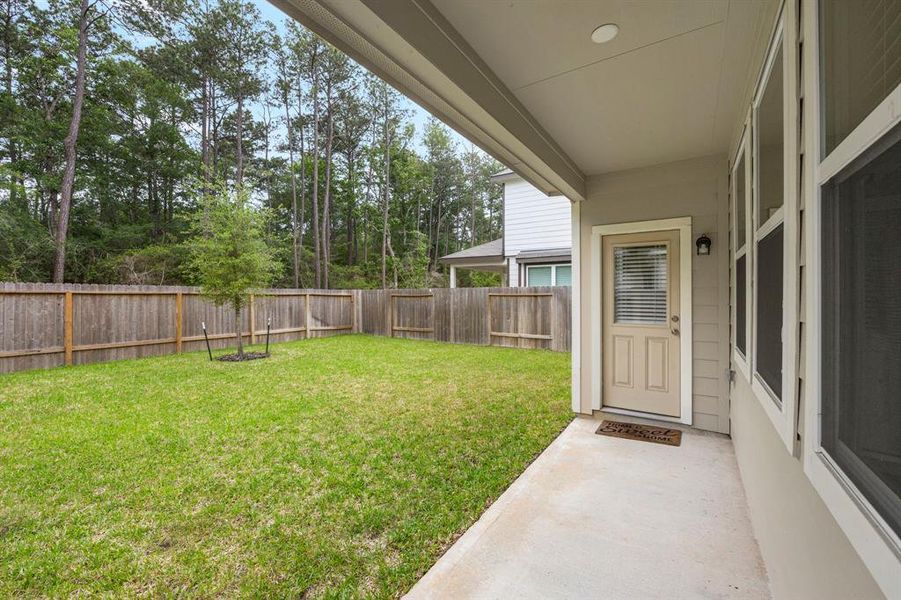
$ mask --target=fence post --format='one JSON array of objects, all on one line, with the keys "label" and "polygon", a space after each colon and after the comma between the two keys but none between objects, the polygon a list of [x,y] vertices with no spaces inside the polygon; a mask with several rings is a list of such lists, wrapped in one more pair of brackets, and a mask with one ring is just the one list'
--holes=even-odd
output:
[{"label": "fence post", "polygon": [[450,343],[456,343],[455,332],[455,315],[454,306],[456,302],[455,293],[456,288],[452,288],[448,293],[449,319],[449,339]]},{"label": "fence post", "polygon": [[68,367],[73,364],[73,297],[72,291],[66,291],[64,299],[64,337],[65,363]]},{"label": "fence post", "polygon": [[489,289],[486,294],[487,302],[486,309],[487,323],[486,332],[487,330],[488,341],[487,345],[493,345],[492,330],[492,325],[491,302],[492,295]]},{"label": "fence post", "polygon": [[394,336],[394,293],[387,293],[388,297],[388,324],[389,336],[393,338]]},{"label": "fence post", "polygon": [[311,336],[311,315],[310,298],[310,294],[306,292],[305,297],[305,336],[308,340]]},{"label": "fence post", "polygon": [[175,298],[175,320],[176,318],[175,327],[176,349],[176,353],[182,353],[182,332],[183,324],[182,326],[183,317],[182,319],[183,305],[183,293],[177,292]]},{"label": "fence post", "polygon": [[249,299],[249,314],[250,344],[256,344],[255,315],[255,298],[254,294],[250,294]]}]

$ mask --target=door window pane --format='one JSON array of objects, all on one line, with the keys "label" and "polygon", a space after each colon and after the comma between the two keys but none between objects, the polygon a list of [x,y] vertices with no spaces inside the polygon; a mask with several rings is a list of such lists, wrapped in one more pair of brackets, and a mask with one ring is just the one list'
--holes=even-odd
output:
[{"label": "door window pane", "polygon": [[783,71],[782,64],[783,52],[780,46],[769,75],[763,95],[757,110],[757,131],[756,136],[758,151],[758,209],[756,226],[760,227],[783,205],[784,186],[783,175],[784,169],[783,86]]},{"label": "door window pane", "polygon": [[542,266],[540,267],[528,267],[527,271],[528,275],[528,286],[552,286],[552,277],[551,266]]},{"label": "door window pane", "polygon": [[887,96],[901,83],[901,0],[821,0],[821,29],[820,45],[823,87],[823,156],[828,155]]},{"label": "door window pane", "polygon": [[781,224],[758,243],[757,266],[757,290],[756,334],[756,371],[774,394],[781,399],[782,383],[782,337],[783,313],[783,225]]},{"label": "door window pane", "polygon": [[897,129],[823,187],[823,388],[822,445],[896,533],[901,534],[901,129]]},{"label": "door window pane", "polygon": [[571,286],[572,278],[571,270],[571,266],[567,265],[556,266],[556,286]]},{"label": "door window pane", "polygon": [[614,248],[614,322],[620,324],[667,324],[667,296],[668,282],[667,249],[665,245],[621,247]]}]

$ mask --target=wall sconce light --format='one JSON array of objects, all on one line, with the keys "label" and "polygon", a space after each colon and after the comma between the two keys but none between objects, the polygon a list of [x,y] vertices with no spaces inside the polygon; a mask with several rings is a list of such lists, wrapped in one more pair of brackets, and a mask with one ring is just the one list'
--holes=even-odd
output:
[{"label": "wall sconce light", "polygon": [[696,241],[697,255],[709,255],[710,253],[712,243],[710,238],[706,234],[702,234]]}]

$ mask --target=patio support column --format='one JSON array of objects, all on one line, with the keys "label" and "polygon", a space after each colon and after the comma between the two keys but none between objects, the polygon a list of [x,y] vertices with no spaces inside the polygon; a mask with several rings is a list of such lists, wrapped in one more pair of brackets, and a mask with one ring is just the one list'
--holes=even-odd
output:
[{"label": "patio support column", "polygon": [[571,406],[574,413],[586,412],[590,414],[590,410],[583,411],[581,399],[582,381],[582,341],[581,336],[582,326],[581,303],[581,277],[582,273],[581,264],[581,203],[572,201],[571,208],[571,271],[572,275],[571,290]]},{"label": "patio support column", "polygon": [[450,271],[449,288],[457,288],[456,266],[452,265],[450,267]]}]

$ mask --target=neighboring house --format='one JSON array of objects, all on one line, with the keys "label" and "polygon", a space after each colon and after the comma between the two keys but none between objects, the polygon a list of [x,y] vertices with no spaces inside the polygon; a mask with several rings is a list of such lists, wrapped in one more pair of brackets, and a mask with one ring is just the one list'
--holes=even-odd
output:
[{"label": "neighboring house", "polygon": [[[785,0],[530,2],[461,2],[453,0],[276,0],[548,194],[572,199],[572,411],[586,416],[632,415],[730,435],[757,540],[776,598],[901,598],[901,185],[901,1]],[[565,580],[615,557],[603,554],[604,535],[585,529],[576,537],[599,550],[574,556]],[[656,478],[679,478],[672,472],[645,473],[647,494],[654,494]],[[680,546],[686,556],[708,540],[702,531]],[[622,446],[617,462],[656,450]],[[668,535],[663,517],[654,521],[663,544]],[[577,477],[582,465],[574,463],[566,477]],[[739,596],[738,588],[715,596]],[[576,484],[560,491],[577,495]],[[712,456],[709,464],[733,459]]]},{"label": "neighboring house", "polygon": [[570,201],[563,196],[547,196],[511,170],[507,169],[493,176],[491,180],[504,185],[504,230],[502,238],[441,257],[440,261],[450,266],[450,287],[456,287],[457,269],[466,269],[504,273],[505,284],[511,287],[571,285],[571,242]]}]

